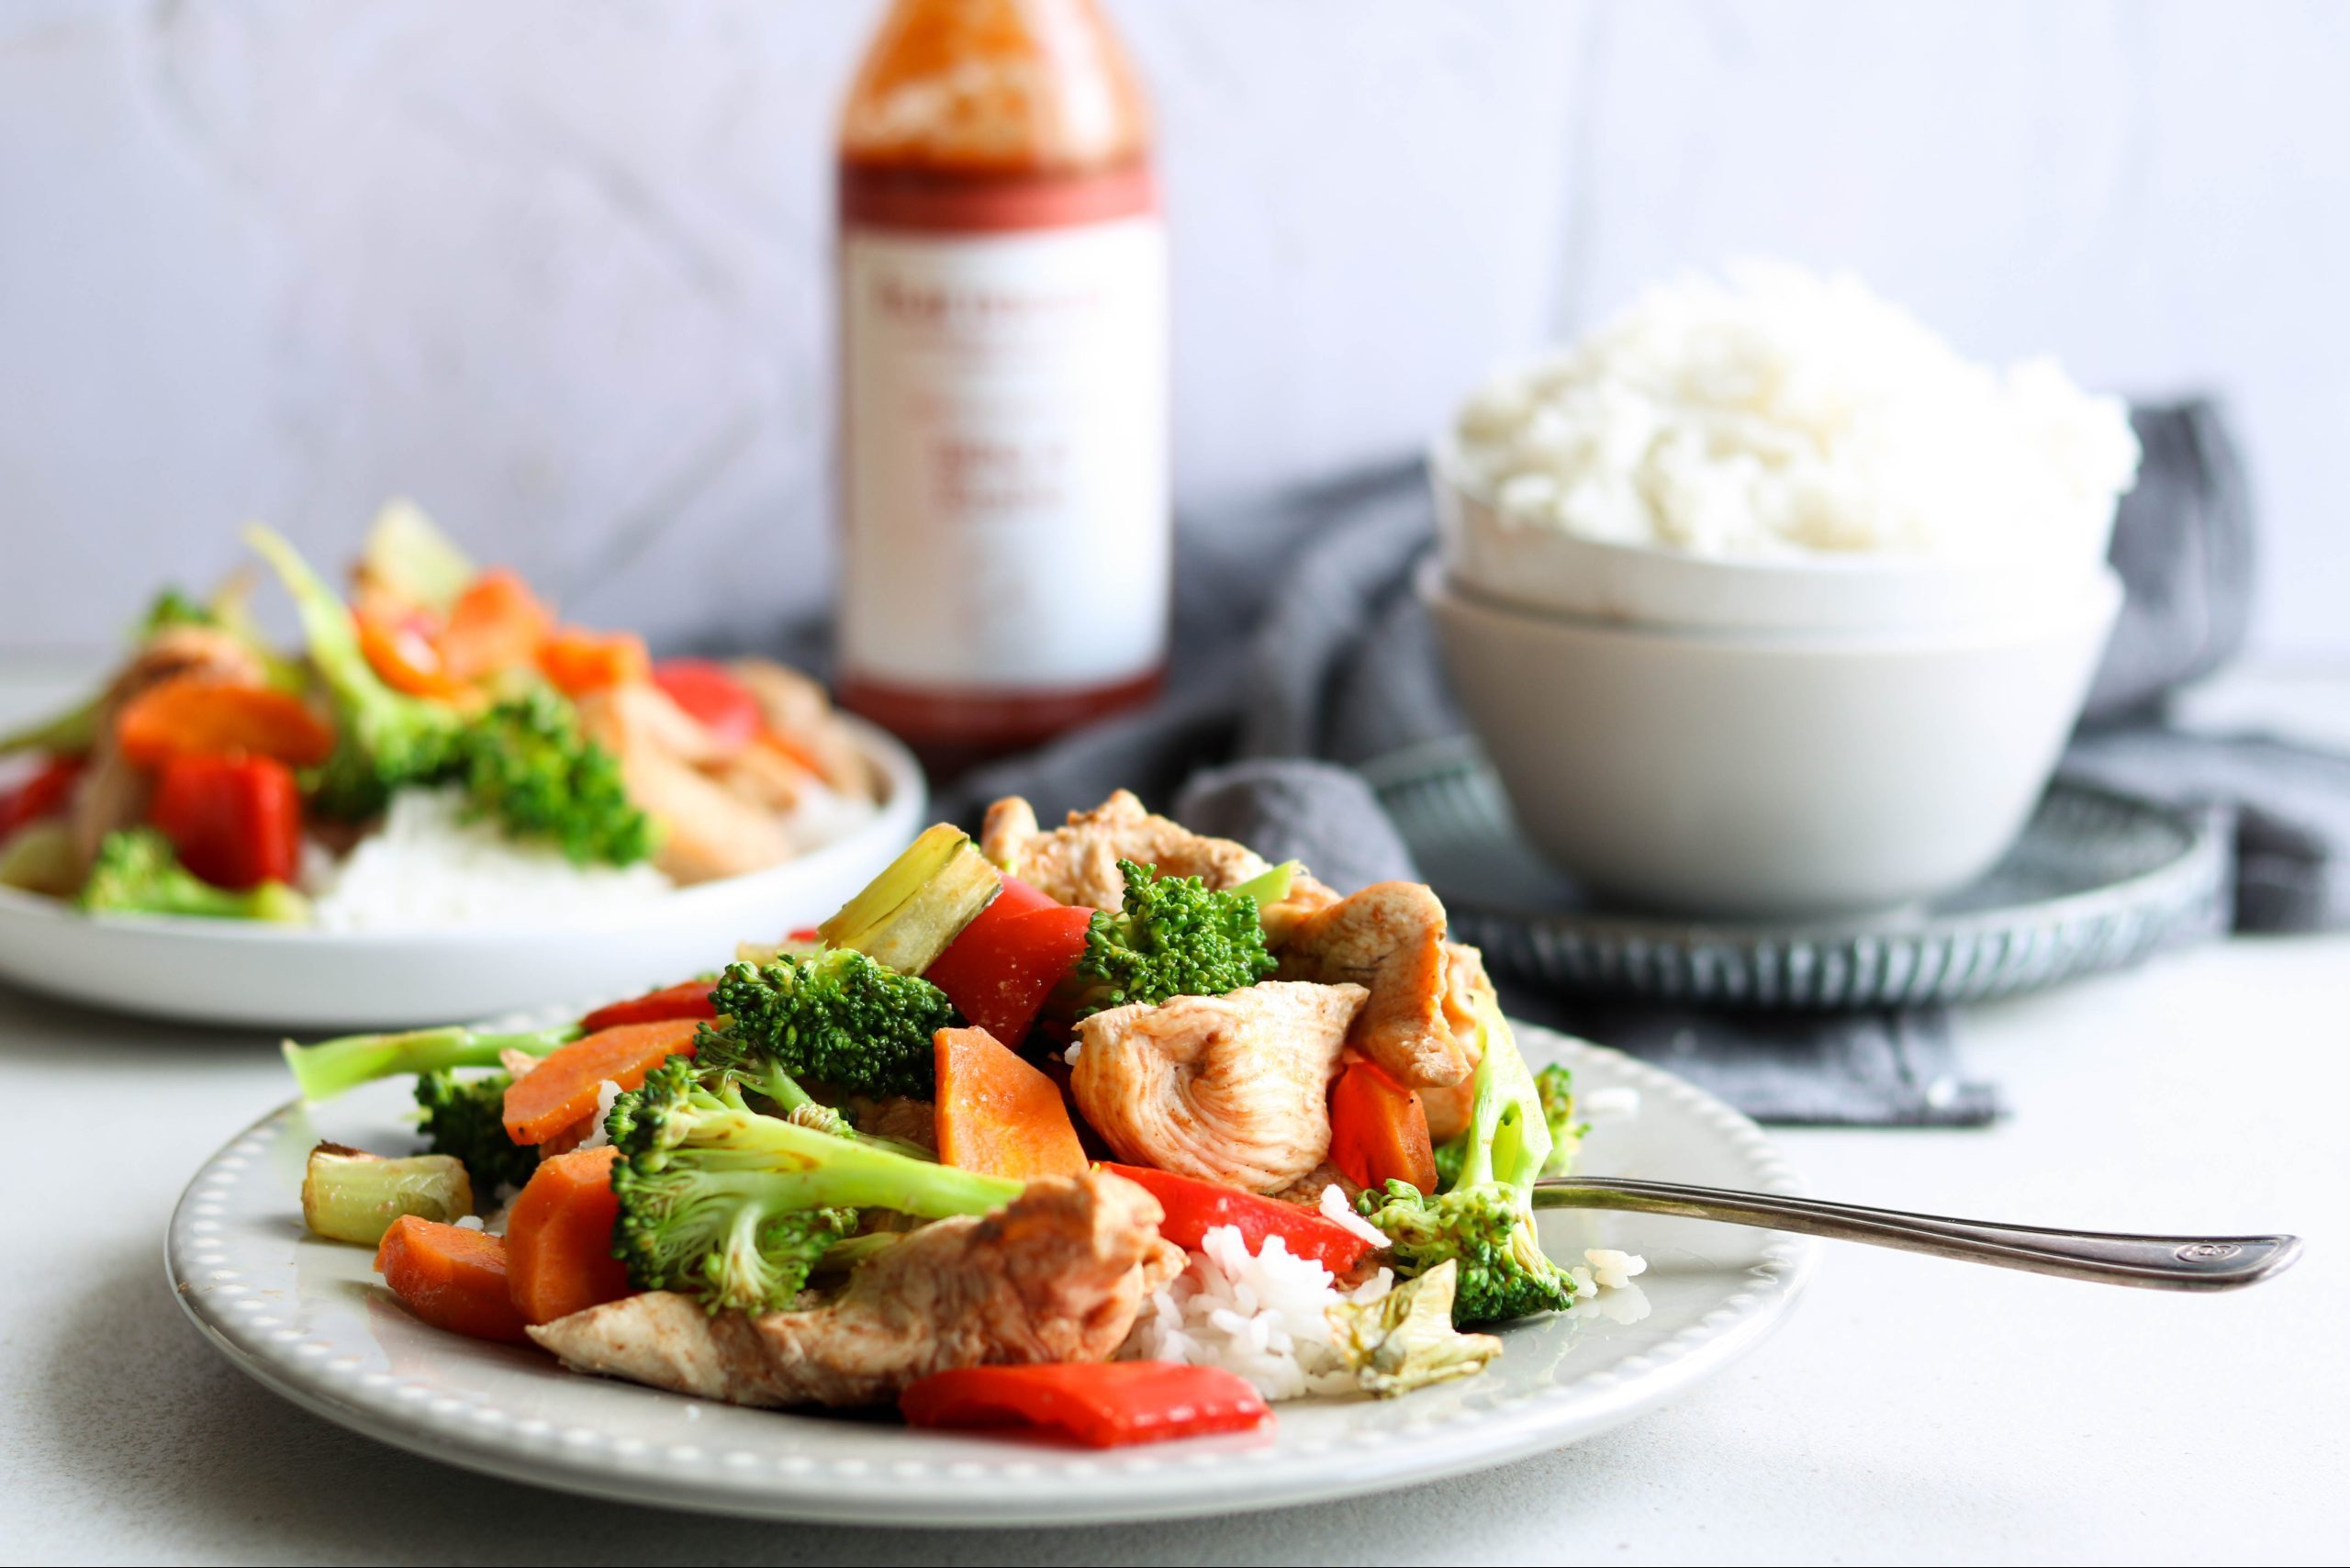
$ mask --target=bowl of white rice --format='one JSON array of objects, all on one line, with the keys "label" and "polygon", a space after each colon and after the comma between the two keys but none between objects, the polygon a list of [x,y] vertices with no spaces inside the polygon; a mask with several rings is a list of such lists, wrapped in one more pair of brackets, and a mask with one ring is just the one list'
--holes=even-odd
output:
[{"label": "bowl of white rice", "polygon": [[1447,568],[1458,587],[1515,607],[1627,624],[1745,632],[1921,631],[2022,621],[2050,611],[2092,579],[2103,563],[2118,498],[2134,481],[2140,451],[2120,400],[2087,394],[2045,357],[1998,369],[1972,364],[1913,317],[1847,275],[1821,276],[1781,263],[1751,263],[1653,287],[1575,345],[1498,372],[1472,396],[1433,446],[1430,464]]},{"label": "bowl of white rice", "polygon": [[1470,398],[1431,454],[1441,549],[1417,579],[1453,681],[1528,834],[1561,868],[1614,903],[1700,918],[1777,921],[1891,910],[1956,889],[1987,870],[2020,830],[2079,711],[2121,602],[2121,584],[2105,562],[2118,498],[2133,483],[2140,452],[2121,403],[2084,392],[2048,360],[1997,370],[1969,364],[1926,327],[1851,279],[1751,264],[1656,287],[1572,348],[1499,375]]}]

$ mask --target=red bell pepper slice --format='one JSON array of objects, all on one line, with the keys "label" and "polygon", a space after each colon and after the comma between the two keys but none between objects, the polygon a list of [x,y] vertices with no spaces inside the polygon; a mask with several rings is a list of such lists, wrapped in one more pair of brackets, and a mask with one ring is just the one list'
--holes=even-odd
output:
[{"label": "red bell pepper slice", "polygon": [[1015,1050],[1030,1031],[1046,1001],[1083,954],[1092,910],[1060,904],[1029,886],[1007,876],[1002,892],[972,920],[923,974],[946,995],[967,1020]]},{"label": "red bell pepper slice", "polygon": [[718,1011],[711,999],[711,981],[695,979],[602,1006],[583,1016],[579,1025],[584,1033],[591,1034],[618,1025],[689,1019],[715,1019]]},{"label": "red bell pepper slice", "polygon": [[1220,1368],[1153,1361],[979,1366],[941,1372],[914,1381],[900,1396],[901,1412],[915,1427],[976,1428],[1029,1426],[1057,1429],[1080,1442],[1100,1448],[1253,1428],[1273,1418],[1262,1396],[1245,1380]]},{"label": "red bell pepper slice", "polygon": [[1158,1199],[1166,1215],[1158,1227],[1163,1238],[1191,1250],[1201,1249],[1206,1232],[1220,1226],[1235,1226],[1252,1252],[1258,1250],[1267,1236],[1279,1235],[1291,1254],[1321,1262],[1335,1276],[1344,1276],[1371,1249],[1372,1244],[1351,1231],[1304,1207],[1171,1172],[1106,1162],[1098,1167],[1137,1183]]},{"label": "red bell pepper slice", "polygon": [[1404,1181],[1425,1193],[1434,1192],[1437,1176],[1432,1143],[1424,1104],[1416,1092],[1400,1083],[1369,1058],[1354,1058],[1333,1085],[1329,1099],[1332,1163],[1359,1186],[1377,1188],[1391,1179]]},{"label": "red bell pepper slice", "polygon": [[181,755],[165,761],[159,774],[149,812],[150,822],[171,840],[183,864],[196,876],[218,887],[242,890],[268,881],[293,882],[298,873],[302,826],[299,790],[292,772],[283,762],[263,756]]},{"label": "red bell pepper slice", "polygon": [[764,713],[753,693],[722,666],[703,659],[677,658],[660,661],[652,667],[652,681],[678,706],[699,722],[720,743],[733,748],[749,744],[765,726]]},{"label": "red bell pepper slice", "polygon": [[0,791],[0,841],[4,841],[18,829],[63,811],[86,761],[80,756],[58,756],[48,759],[39,769],[11,789]]}]

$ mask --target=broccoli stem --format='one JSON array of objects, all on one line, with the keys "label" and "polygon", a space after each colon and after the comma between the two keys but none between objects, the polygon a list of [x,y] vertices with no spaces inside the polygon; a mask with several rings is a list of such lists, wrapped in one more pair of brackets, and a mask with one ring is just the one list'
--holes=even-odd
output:
[{"label": "broccoli stem", "polygon": [[280,1047],[306,1101],[316,1102],[334,1097],[364,1082],[394,1075],[416,1074],[453,1068],[498,1066],[501,1052],[510,1049],[542,1057],[581,1036],[579,1025],[572,1024],[536,1031],[485,1034],[459,1025],[404,1032],[349,1036],[304,1046],[288,1039]]},{"label": "broccoli stem", "polygon": [[699,1114],[688,1149],[671,1157],[690,1166],[708,1189],[756,1193],[780,1211],[831,1207],[887,1208],[929,1219],[984,1214],[1014,1199],[1024,1189],[1024,1182],[910,1158],[858,1139],[846,1139],[754,1113],[724,1107]]},{"label": "broccoli stem", "polygon": [[375,698],[391,699],[397,695],[377,678],[362,651],[351,613],[340,597],[316,575],[290,543],[272,530],[254,522],[244,529],[244,541],[269,562],[293,598],[311,659],[339,696],[354,704]]},{"label": "broccoli stem", "polygon": [[97,717],[103,698],[94,696],[72,710],[34,722],[0,736],[0,757],[29,751],[62,756],[76,756],[87,753],[95,743]]},{"label": "broccoli stem", "polygon": [[1281,901],[1288,896],[1295,878],[1304,870],[1302,862],[1292,859],[1272,867],[1255,877],[1237,884],[1225,890],[1250,898],[1260,909]]}]

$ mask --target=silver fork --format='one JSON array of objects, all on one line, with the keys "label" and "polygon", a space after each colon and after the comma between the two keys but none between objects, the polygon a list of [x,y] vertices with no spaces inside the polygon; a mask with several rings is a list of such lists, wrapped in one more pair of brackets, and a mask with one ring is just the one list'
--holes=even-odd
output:
[{"label": "silver fork", "polygon": [[1991,1224],[1775,1194],[1713,1189],[1671,1182],[1594,1177],[1539,1179],[1531,1199],[1536,1208],[1584,1208],[1659,1214],[1813,1235],[2070,1278],[2154,1289],[2216,1291],[2244,1287],[2280,1272],[2300,1257],[2301,1239],[2290,1235],[2217,1237],[2143,1236]]}]

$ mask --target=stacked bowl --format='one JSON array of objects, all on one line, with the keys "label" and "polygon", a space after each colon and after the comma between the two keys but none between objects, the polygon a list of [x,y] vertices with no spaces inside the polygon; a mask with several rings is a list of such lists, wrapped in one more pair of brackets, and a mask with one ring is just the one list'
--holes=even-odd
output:
[{"label": "stacked bowl", "polygon": [[[2021,551],[1694,548],[1651,539],[1602,537],[1518,501],[1488,457],[1471,458],[1456,429],[1430,453],[1440,544],[1416,577],[1455,686],[1531,840],[1593,892],[1619,906],[1711,918],[1780,920],[1886,910],[1956,890],[1988,870],[2024,826],[2079,712],[2123,598],[2105,559],[2113,493],[2090,496],[2086,522]],[[1539,496],[1555,496],[1577,476],[1537,476]]]}]

